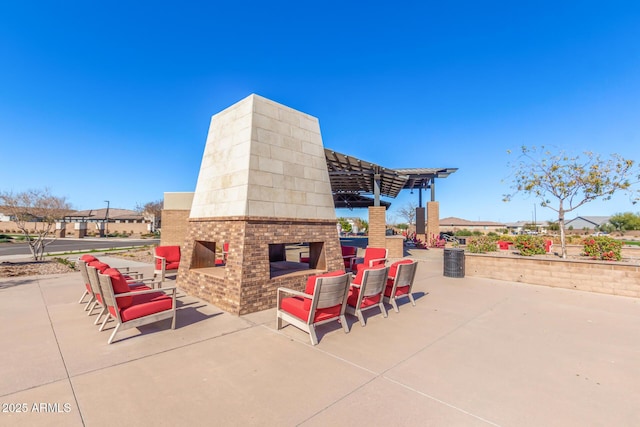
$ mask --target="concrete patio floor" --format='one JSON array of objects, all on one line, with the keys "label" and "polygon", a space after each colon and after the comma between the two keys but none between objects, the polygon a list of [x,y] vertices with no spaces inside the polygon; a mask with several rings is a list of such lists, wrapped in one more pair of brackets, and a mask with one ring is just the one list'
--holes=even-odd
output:
[{"label": "concrete patio floor", "polygon": [[[354,317],[348,317],[352,332],[346,334],[335,324],[319,328],[319,346],[311,346],[308,335],[289,325],[276,332],[274,309],[239,317],[180,292],[176,330],[171,330],[169,320],[119,333],[114,344],[106,345],[112,326],[101,333],[77,301],[83,289],[80,274],[0,279],[0,345],[3,353],[0,368],[0,426],[104,426],[116,424],[131,426],[225,425],[304,426],[338,425],[479,426],[634,426],[640,423],[640,305],[638,299],[475,278],[448,278],[442,276],[442,251],[423,251],[414,289],[418,305],[405,304],[385,318],[377,311],[367,313],[367,327],[361,327]],[[123,265],[121,260],[107,259],[113,266]],[[150,265],[137,264],[150,273]]]}]

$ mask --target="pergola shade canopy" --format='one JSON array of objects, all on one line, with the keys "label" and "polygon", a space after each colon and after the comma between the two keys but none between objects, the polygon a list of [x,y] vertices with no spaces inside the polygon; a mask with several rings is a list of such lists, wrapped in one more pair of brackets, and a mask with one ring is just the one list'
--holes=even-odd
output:
[{"label": "pergola shade canopy", "polygon": [[[424,168],[402,169],[391,169],[325,148],[325,154],[331,187],[336,208],[350,208],[374,206],[377,199],[381,196],[396,198],[402,189],[427,188],[434,178],[444,178],[458,169],[456,168]],[[378,200],[378,205],[389,207],[390,203]],[[374,199],[362,196],[366,194],[374,195]]]}]

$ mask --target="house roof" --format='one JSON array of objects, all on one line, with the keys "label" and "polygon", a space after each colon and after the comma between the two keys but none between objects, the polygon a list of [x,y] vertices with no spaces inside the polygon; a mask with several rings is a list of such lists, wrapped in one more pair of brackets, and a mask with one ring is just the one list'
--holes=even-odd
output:
[{"label": "house roof", "polygon": [[[105,207],[100,209],[96,209],[79,211],[75,211],[66,216],[67,219],[80,219],[85,220],[106,219],[107,210]],[[144,215],[132,210],[113,208],[109,208],[108,220],[137,220],[144,219]]]},{"label": "house roof", "polygon": [[565,226],[573,225],[571,223],[577,223],[584,222],[591,225],[595,227],[608,223],[612,216],[579,216],[564,222]]},{"label": "house roof", "polygon": [[584,221],[591,224],[595,226],[599,226],[608,223],[611,217],[612,216],[579,216],[575,218],[567,221],[566,220],[565,225],[569,225],[573,222]]},{"label": "house roof", "polygon": [[455,217],[447,217],[439,220],[439,224],[442,226],[448,226],[446,225],[455,226],[484,226],[501,227],[505,227],[504,223],[495,222],[491,221],[473,221]]}]

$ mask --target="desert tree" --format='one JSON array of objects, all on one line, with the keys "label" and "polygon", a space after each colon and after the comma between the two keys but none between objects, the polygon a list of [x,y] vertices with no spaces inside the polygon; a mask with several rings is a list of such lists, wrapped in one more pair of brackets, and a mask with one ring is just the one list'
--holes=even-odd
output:
[{"label": "desert tree", "polygon": [[356,218],[355,221],[356,226],[357,226],[359,231],[365,232],[368,233],[369,224],[367,220],[360,218]]},{"label": "desert tree", "polygon": [[35,189],[17,193],[9,192],[0,192],[0,203],[8,212],[27,241],[34,260],[38,261],[43,259],[46,246],[55,240],[54,229],[54,224],[70,213],[70,206],[65,197],[53,196],[48,188],[43,190]]},{"label": "desert tree", "polygon": [[398,209],[397,213],[399,217],[406,221],[410,227],[415,225],[417,204],[413,202],[409,202],[404,205]]},{"label": "desert tree", "polygon": [[616,193],[622,191],[629,193],[631,202],[635,203],[638,199],[638,192],[631,189],[640,179],[640,173],[637,169],[633,160],[628,160],[617,154],[611,154],[609,159],[603,160],[600,155],[584,151],[583,156],[567,154],[563,151],[552,152],[543,146],[538,148],[522,146],[517,161],[510,163],[512,170],[512,193],[504,195],[504,200],[508,201],[518,193],[532,195],[539,200],[541,206],[551,209],[557,213],[562,249],[562,257],[566,259],[565,228],[565,215],[589,202],[599,199],[608,200]]},{"label": "desert tree", "polygon": [[152,232],[156,231],[159,225],[161,219],[161,215],[163,207],[163,200],[158,200],[154,201],[148,202],[143,205],[137,204],[135,210],[142,215],[147,219],[151,220],[152,226]]},{"label": "desert tree", "polygon": [[352,226],[350,222],[345,218],[344,217],[340,217],[339,219],[338,217],[338,222],[340,225],[342,231],[348,233],[352,231]]},{"label": "desert tree", "polygon": [[640,214],[635,214],[631,212],[626,212],[622,213],[617,213],[612,216],[609,220],[609,222],[615,230],[623,232],[629,230],[640,230]]}]

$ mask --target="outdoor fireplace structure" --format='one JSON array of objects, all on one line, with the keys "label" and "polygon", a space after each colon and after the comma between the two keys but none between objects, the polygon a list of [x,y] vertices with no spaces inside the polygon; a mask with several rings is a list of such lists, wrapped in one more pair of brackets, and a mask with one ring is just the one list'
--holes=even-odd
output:
[{"label": "outdoor fireplace structure", "polygon": [[[343,268],[334,204],[318,119],[267,99],[253,94],[212,117],[192,204],[176,284],[190,294],[203,299],[233,314],[241,315],[273,307],[276,303],[276,288],[282,286],[303,290],[309,275]],[[305,263],[300,263],[299,252],[304,252]],[[223,253],[226,242],[228,250]]]}]

